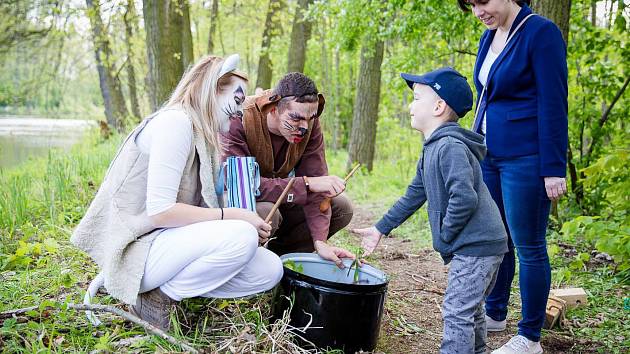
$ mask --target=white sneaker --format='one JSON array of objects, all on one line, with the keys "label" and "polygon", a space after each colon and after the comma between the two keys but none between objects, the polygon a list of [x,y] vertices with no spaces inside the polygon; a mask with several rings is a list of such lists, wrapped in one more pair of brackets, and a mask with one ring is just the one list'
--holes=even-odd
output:
[{"label": "white sneaker", "polygon": [[523,336],[518,335],[513,337],[504,345],[500,348],[493,351],[492,350],[492,354],[542,354],[543,350],[539,342],[535,342],[530,340]]},{"label": "white sneaker", "polygon": [[507,320],[499,321],[497,321],[486,315],[485,317],[487,329],[488,332],[498,332],[503,331],[507,328],[506,327]]}]

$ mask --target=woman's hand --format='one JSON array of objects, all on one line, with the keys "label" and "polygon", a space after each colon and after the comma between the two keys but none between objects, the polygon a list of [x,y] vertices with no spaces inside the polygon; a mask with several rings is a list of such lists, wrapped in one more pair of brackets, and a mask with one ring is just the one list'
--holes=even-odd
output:
[{"label": "woman's hand", "polygon": [[561,177],[544,177],[544,181],[547,194],[548,198],[553,201],[556,201],[567,192],[566,179]]},{"label": "woman's hand", "polygon": [[250,211],[246,209],[236,208],[228,208],[224,209],[226,213],[230,213],[228,218],[242,220],[247,222],[254,226],[258,232],[259,236],[259,243],[264,244],[270,236],[272,226],[264,221],[257,213]]},{"label": "woman's hand", "polygon": [[355,234],[359,235],[361,238],[361,246],[364,251],[362,257],[366,257],[370,255],[378,245],[383,234],[376,229],[373,225],[372,227],[359,229],[351,229],[350,231]]},{"label": "woman's hand", "polygon": [[315,249],[317,253],[321,258],[332,261],[341,269],[345,267],[341,259],[342,258],[349,258],[354,260],[357,257],[351,252],[342,248],[329,245],[326,242],[317,240],[319,241],[315,241]]}]

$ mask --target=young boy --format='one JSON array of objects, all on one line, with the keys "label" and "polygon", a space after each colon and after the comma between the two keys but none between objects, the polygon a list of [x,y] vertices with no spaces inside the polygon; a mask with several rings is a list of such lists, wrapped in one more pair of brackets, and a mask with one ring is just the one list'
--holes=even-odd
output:
[{"label": "young boy", "polygon": [[507,249],[507,236],[499,211],[483,181],[479,160],[485,156],[486,150],[483,136],[462,128],[456,122],[472,109],[472,92],[464,77],[452,68],[443,68],[420,76],[408,74],[400,74],[414,92],[414,98],[409,107],[411,116],[411,127],[423,133],[425,139],[422,156],[418,164],[416,175],[406,192],[390,209],[375,226],[352,231],[362,236],[362,245],[367,255],[375,249],[381,237],[391,232],[428,201],[428,217],[431,229],[434,249],[440,253],[446,265],[450,262],[448,282],[443,304],[444,333],[440,353],[485,353],[486,331],[484,299],[493,288],[499,266]]}]

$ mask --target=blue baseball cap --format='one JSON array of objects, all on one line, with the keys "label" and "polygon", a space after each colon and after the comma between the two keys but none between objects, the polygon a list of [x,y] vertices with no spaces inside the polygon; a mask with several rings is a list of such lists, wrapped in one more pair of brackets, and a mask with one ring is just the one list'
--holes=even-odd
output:
[{"label": "blue baseball cap", "polygon": [[430,86],[455,112],[459,118],[463,117],[472,109],[473,101],[473,96],[472,91],[464,76],[451,67],[444,67],[422,75],[416,75],[404,73],[399,74],[406,81],[409,87],[413,90],[413,85],[416,83]]}]

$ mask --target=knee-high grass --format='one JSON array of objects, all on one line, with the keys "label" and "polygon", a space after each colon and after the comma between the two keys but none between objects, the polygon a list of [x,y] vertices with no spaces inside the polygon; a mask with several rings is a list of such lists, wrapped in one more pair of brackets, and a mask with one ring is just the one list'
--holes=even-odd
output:
[{"label": "knee-high grass", "polygon": [[[70,152],[51,149],[46,157],[33,158],[18,166],[6,170],[0,169],[0,258],[15,251],[20,240],[26,242],[30,239],[24,239],[30,232],[25,233],[25,229],[33,228],[42,230],[48,226],[57,227],[72,227],[81,217],[99,185],[120,140],[119,138],[113,138],[106,141],[100,141],[98,136],[91,135],[81,143],[72,148]],[[37,237],[40,233],[36,231],[30,237]]]}]

